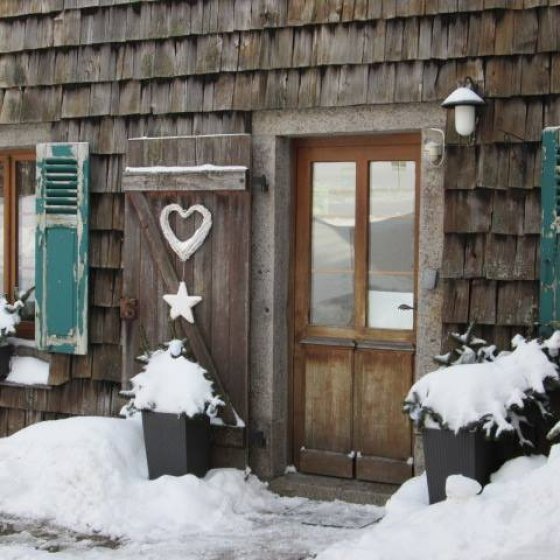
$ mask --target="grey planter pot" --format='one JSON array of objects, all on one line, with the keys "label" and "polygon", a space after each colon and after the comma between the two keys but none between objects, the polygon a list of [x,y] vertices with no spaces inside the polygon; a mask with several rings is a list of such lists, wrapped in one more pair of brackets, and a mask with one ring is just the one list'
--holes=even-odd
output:
[{"label": "grey planter pot", "polygon": [[13,347],[10,345],[6,345],[4,346],[0,346],[0,380],[4,380],[9,373],[10,369],[10,360],[13,354]]},{"label": "grey planter pot", "polygon": [[490,475],[496,470],[507,460],[522,453],[522,449],[511,440],[499,441],[487,440],[482,432],[460,432],[456,434],[451,431],[425,428],[423,432],[423,439],[430,505],[446,499],[445,487],[447,476],[454,474],[460,474],[476,480],[483,486],[489,482]]},{"label": "grey planter pot", "polygon": [[149,475],[150,480],[165,475],[181,476],[187,474],[193,474],[200,477],[204,476],[209,468],[210,436],[210,425],[209,418],[205,415],[200,415],[190,418],[183,414],[181,415],[148,411],[142,411],[142,420]]}]

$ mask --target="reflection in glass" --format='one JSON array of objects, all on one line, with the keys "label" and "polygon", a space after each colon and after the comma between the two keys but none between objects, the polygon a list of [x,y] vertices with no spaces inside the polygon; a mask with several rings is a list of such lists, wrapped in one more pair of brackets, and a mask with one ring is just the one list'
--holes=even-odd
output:
[{"label": "reflection in glass", "polygon": [[[18,259],[17,282],[18,288],[26,290],[35,284],[35,228],[36,224],[35,209],[35,161],[15,161],[15,177],[17,197],[18,249]],[[26,306],[22,313],[22,320],[33,320],[35,303],[33,294],[27,302]]]},{"label": "reflection in glass", "polygon": [[409,309],[398,309],[401,305],[414,307],[414,266],[415,244],[414,240],[415,206],[415,163],[408,161],[387,161],[383,162],[370,162],[370,167],[369,262],[368,311],[368,326],[373,328],[388,329],[413,329],[413,311]]},{"label": "reflection in glass", "polygon": [[312,167],[312,220],[311,243],[311,294],[310,317],[311,323],[319,325],[343,327],[352,325],[354,313],[354,247],[356,166],[354,162],[315,162]]}]

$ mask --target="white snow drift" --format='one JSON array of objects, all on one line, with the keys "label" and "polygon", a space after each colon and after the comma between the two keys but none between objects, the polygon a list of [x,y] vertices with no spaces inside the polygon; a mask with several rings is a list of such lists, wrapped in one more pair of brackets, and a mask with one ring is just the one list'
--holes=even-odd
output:
[{"label": "white snow drift", "polygon": [[428,411],[427,427],[439,427],[433,419],[439,417],[444,426],[455,432],[482,421],[487,434],[494,430],[497,437],[503,432],[516,430],[519,418],[511,413],[512,406],[523,409],[528,393],[545,394],[544,383],[545,379],[558,379],[556,367],[541,349],[541,345],[536,339],[526,343],[521,337],[515,340],[517,345],[513,352],[499,356],[492,362],[455,365],[429,373],[414,384],[406,398],[407,402],[416,402],[419,406],[412,407],[410,412],[412,420],[417,422],[421,419],[416,416],[423,410]]},{"label": "white snow drift", "polygon": [[252,476],[246,480],[242,471],[227,469],[212,471],[202,480],[190,475],[179,477],[165,476],[153,481],[147,480],[147,468],[140,422],[129,420],[87,417],[38,423],[0,441],[0,512],[48,522],[84,532],[99,532],[105,535],[139,540],[177,537],[186,531],[235,528],[240,529],[249,523],[241,514],[265,507],[270,511],[278,506],[276,497],[266,490],[265,485]]},{"label": "white snow drift", "polygon": [[224,403],[214,394],[212,383],[206,376],[206,371],[197,363],[190,361],[182,355],[182,341],[172,340],[167,350],[157,350],[150,357],[143,371],[131,379],[133,400],[133,407],[139,410],[151,410],[159,412],[179,414],[183,413],[190,417],[207,412],[210,417],[215,416],[217,406]]},{"label": "white snow drift", "polygon": [[492,482],[485,487],[481,495],[469,497],[464,494],[460,500],[455,498],[429,506],[425,476],[415,478],[404,484],[386,506],[387,516],[357,541],[337,543],[318,556],[317,560],[470,560],[515,560],[520,559],[543,560],[557,557],[560,549],[560,532],[558,528],[558,505],[560,501],[560,445],[552,449],[549,460],[542,457],[520,457],[505,464],[492,478]]}]

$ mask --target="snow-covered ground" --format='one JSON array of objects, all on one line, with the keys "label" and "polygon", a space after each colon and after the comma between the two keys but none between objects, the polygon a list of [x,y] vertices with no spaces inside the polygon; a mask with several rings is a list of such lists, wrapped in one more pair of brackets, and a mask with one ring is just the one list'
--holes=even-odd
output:
[{"label": "snow-covered ground", "polygon": [[[229,469],[213,470],[202,480],[189,475],[148,480],[140,425],[137,421],[101,418],[77,418],[36,424],[0,442],[0,559],[19,560],[50,558],[96,560],[157,560],[298,560],[316,558],[322,560],[471,560],[556,559],[560,550],[560,446],[554,447],[550,457],[517,458],[503,466],[479,496],[463,481],[454,479],[453,498],[429,507],[424,476],[408,481],[387,504],[387,517],[374,524],[383,511],[379,508],[338,503],[327,504],[296,498],[281,498],[269,492],[264,484],[240,471]],[[326,526],[331,519],[344,527]]]},{"label": "snow-covered ground", "polygon": [[39,423],[0,441],[0,559],[52,558],[117,559],[213,560],[226,559],[266,560],[310,558],[339,539],[355,536],[361,531],[356,528],[338,528],[306,524],[315,513],[325,518],[360,518],[364,524],[374,522],[383,511],[373,506],[313,503],[299,498],[281,498],[272,493],[255,477],[233,469],[213,470],[202,480],[190,475],[148,481],[141,427],[138,421],[89,417]]},{"label": "snow-covered ground", "polygon": [[560,521],[560,446],[555,446],[549,459],[541,456],[517,458],[507,463],[496,473],[480,495],[461,499],[451,499],[429,506],[425,475],[406,482],[386,505],[386,517],[357,540],[339,542],[318,556],[317,560],[496,560],[546,560],[560,557],[560,532],[558,528]]}]

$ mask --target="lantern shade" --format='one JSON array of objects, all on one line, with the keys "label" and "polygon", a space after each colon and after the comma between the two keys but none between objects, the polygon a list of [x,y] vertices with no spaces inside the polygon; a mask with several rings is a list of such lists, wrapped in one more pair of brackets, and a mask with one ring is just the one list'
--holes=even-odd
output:
[{"label": "lantern shade", "polygon": [[472,105],[457,105],[455,108],[455,128],[458,134],[462,136],[468,136],[474,132],[475,126],[475,107]]},{"label": "lantern shade", "polygon": [[476,106],[485,104],[484,100],[472,89],[470,79],[467,80],[467,85],[459,87],[452,92],[442,103],[442,107],[449,108],[455,108],[455,128],[458,134],[462,136],[469,136],[474,132],[475,126],[475,108]]},{"label": "lantern shade", "polygon": [[484,100],[475,92],[469,87],[457,87],[443,102],[441,107],[455,107],[459,105],[475,106],[485,104]]}]

